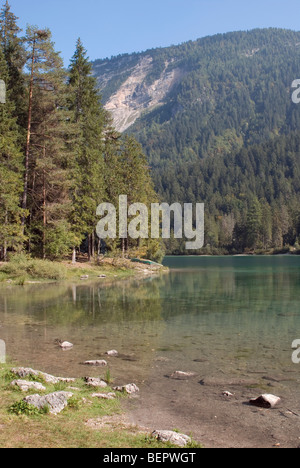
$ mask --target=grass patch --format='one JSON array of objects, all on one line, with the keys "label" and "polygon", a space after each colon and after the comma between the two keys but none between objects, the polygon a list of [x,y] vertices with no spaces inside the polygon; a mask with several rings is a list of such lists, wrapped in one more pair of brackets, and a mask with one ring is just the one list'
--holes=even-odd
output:
[{"label": "grass patch", "polygon": [[[131,262],[129,259],[117,257],[112,258],[106,257],[94,261],[88,262],[87,257],[82,257],[74,266],[70,261],[66,260],[60,262],[31,258],[31,256],[23,253],[12,255],[9,262],[0,263],[0,283],[9,282],[17,285],[22,286],[30,282],[38,282],[77,281],[82,279],[97,280],[104,282],[105,280],[124,279],[136,276],[143,276],[147,266]],[[169,269],[162,267],[154,267],[150,266],[150,273],[155,272],[165,272]]]},{"label": "grass patch", "polygon": [[41,414],[48,414],[49,412],[48,408],[46,407],[42,409],[39,409],[34,406],[29,404],[22,400],[17,402],[10,406],[8,410],[9,412],[18,416],[22,415],[31,416],[37,416]]},{"label": "grass patch", "polygon": [[119,278],[125,278],[134,275],[135,270],[131,268],[127,268],[117,263],[109,264],[77,263],[75,266],[68,262],[57,262],[46,260],[34,259],[27,255],[23,254],[19,254],[12,256],[9,262],[0,264],[0,283],[9,281],[16,285],[22,286],[27,283],[32,281],[39,282],[45,282],[75,280],[80,280],[82,276],[88,276],[89,279],[96,279],[101,275],[105,274],[108,279]]},{"label": "grass patch", "polygon": [[67,276],[67,268],[62,264],[45,260],[35,259],[23,254],[13,255],[10,261],[1,265],[0,270],[0,279],[10,279],[14,280],[15,284],[22,285],[29,279],[54,280],[64,280]]},{"label": "grass patch", "polygon": [[[0,364],[0,419],[1,433],[0,448],[150,448],[172,448],[170,444],[161,443],[152,438],[149,434],[141,433],[139,428],[128,428],[118,424],[116,426],[109,424],[103,428],[93,428],[86,424],[89,420],[101,420],[105,418],[122,420],[123,413],[121,403],[124,398],[123,394],[112,400],[100,400],[91,396],[95,389],[86,386],[83,379],[79,379],[71,385],[78,390],[70,390],[73,394],[66,409],[56,416],[50,414],[47,408],[40,410],[22,401],[26,393],[15,392],[13,387],[10,387],[10,382],[16,379],[9,365]],[[46,394],[66,389],[66,384],[46,384]],[[112,388],[107,387],[104,392],[111,392]]]}]

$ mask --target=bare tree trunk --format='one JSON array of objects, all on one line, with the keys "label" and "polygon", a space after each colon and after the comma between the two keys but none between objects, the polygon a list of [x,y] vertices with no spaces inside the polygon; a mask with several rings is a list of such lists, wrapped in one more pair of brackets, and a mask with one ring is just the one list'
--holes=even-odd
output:
[{"label": "bare tree trunk", "polygon": [[43,240],[42,238],[43,246],[43,257],[44,261],[46,257],[46,226],[47,222],[46,203],[46,193],[45,176],[45,172],[43,175]]},{"label": "bare tree trunk", "polygon": [[88,235],[88,260],[91,261],[95,256],[95,239],[94,232],[92,232],[92,233]]},{"label": "bare tree trunk", "polygon": [[91,236],[89,233],[87,237],[88,251],[88,261],[92,260],[91,259]]},{"label": "bare tree trunk", "polygon": [[3,261],[6,262],[7,260],[7,241],[4,241],[3,252]]},{"label": "bare tree trunk", "polygon": [[76,264],[76,247],[73,248],[72,259],[72,264]]},{"label": "bare tree trunk", "polygon": [[[3,249],[3,259],[5,263],[7,260],[7,242],[5,239]],[[6,210],[5,219],[5,225],[7,225],[8,221],[8,217],[7,212]]]},{"label": "bare tree trunk", "polygon": [[[35,191],[36,177],[36,172],[34,169],[32,177],[32,193],[36,192]],[[32,208],[31,207],[29,214],[28,225],[31,226],[33,214],[32,212]],[[28,246],[28,252],[30,255],[31,251],[31,235],[30,237],[29,235],[27,244]]]},{"label": "bare tree trunk", "polygon": [[95,257],[95,240],[94,231],[91,235],[91,253],[93,260]]}]

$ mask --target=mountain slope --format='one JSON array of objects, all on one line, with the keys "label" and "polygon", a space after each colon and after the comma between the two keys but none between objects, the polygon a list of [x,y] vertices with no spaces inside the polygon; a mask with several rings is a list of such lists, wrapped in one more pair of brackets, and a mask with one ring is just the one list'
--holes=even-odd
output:
[{"label": "mountain slope", "polygon": [[[298,135],[300,128],[300,106],[292,102],[292,82],[300,77],[300,32],[272,28],[260,30],[222,34],[175,46],[94,62],[93,68],[103,95],[104,106],[112,112],[118,129],[132,134],[141,142],[151,167],[156,189],[162,200],[170,202],[204,202],[206,206],[206,243],[213,248],[241,251],[247,247],[280,248],[286,243],[294,244],[300,233],[300,189],[299,185],[300,159]],[[172,241],[168,248],[170,252],[183,252],[180,243]],[[253,224],[249,220],[256,206],[261,214]],[[255,237],[250,232],[256,222]],[[268,219],[264,226],[263,218]],[[278,223],[285,226],[279,229]]]},{"label": "mountain slope", "polygon": [[[166,98],[169,92],[182,76],[182,72],[179,68],[168,71],[168,62],[165,63],[165,67],[159,78],[152,83],[150,81],[147,85],[147,79],[153,70],[153,60],[151,56],[147,55],[141,57],[137,64],[130,70],[130,74],[125,72],[122,76],[127,77],[119,86],[116,92],[108,98],[105,106],[112,114],[114,118],[114,123],[117,130],[122,132],[126,130],[141,116],[144,111],[150,110],[162,104]],[[107,75],[101,78],[107,80]],[[100,86],[106,84],[100,81]]]},{"label": "mountain slope", "polygon": [[258,143],[269,137],[300,128],[300,109],[291,102],[291,82],[300,77],[300,33],[276,29],[269,29],[224,34],[210,37],[167,48],[150,50],[139,54],[125,55],[106,60],[100,60],[93,63],[93,68],[96,75],[106,108],[112,112],[117,129],[134,133],[142,143],[151,163],[160,165],[162,160],[193,159],[211,154],[219,150],[228,150],[244,144]]}]

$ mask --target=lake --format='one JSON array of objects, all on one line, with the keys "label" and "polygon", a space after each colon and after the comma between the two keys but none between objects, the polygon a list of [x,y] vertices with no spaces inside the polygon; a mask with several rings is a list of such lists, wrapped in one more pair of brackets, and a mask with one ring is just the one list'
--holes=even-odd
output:
[{"label": "lake", "polygon": [[[300,258],[295,256],[258,257],[166,257],[164,264],[170,268],[170,273],[138,280],[123,280],[107,286],[100,279],[98,283],[32,285],[22,286],[2,286],[0,294],[0,339],[5,341],[7,358],[23,366],[27,366],[62,377],[77,377],[104,374],[102,370],[87,368],[81,364],[84,360],[107,359],[112,376],[118,384],[136,383],[141,389],[141,399],[134,405],[142,405],[149,390],[152,396],[150,412],[156,398],[163,393],[165,405],[185,399],[185,404],[195,408],[194,394],[205,380],[222,379],[225,384],[234,378],[255,378],[268,393],[280,392],[290,398],[295,410],[300,413],[300,404],[298,400],[300,366],[292,363],[292,342],[300,337]],[[181,384],[169,378],[174,371],[194,372],[198,378]],[[54,341],[58,339],[70,341],[75,345],[71,351],[62,351]],[[112,349],[118,350],[120,356],[107,358],[105,352]]]}]

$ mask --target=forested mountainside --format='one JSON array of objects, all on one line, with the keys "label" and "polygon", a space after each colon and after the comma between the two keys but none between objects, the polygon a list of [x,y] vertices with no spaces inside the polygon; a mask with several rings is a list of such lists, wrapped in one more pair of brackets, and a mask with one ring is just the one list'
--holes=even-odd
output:
[{"label": "forested mountainside", "polygon": [[[94,62],[93,67],[106,109],[111,111],[117,128],[135,136],[141,144],[151,166],[156,190],[163,201],[202,202],[206,204],[206,251],[227,252],[257,249],[282,248],[285,244],[297,246],[299,231],[299,161],[300,107],[292,101],[292,82],[300,77],[300,32],[272,28],[216,35],[167,48],[156,49]],[[168,244],[169,251],[182,252],[181,243],[176,239]]]}]

